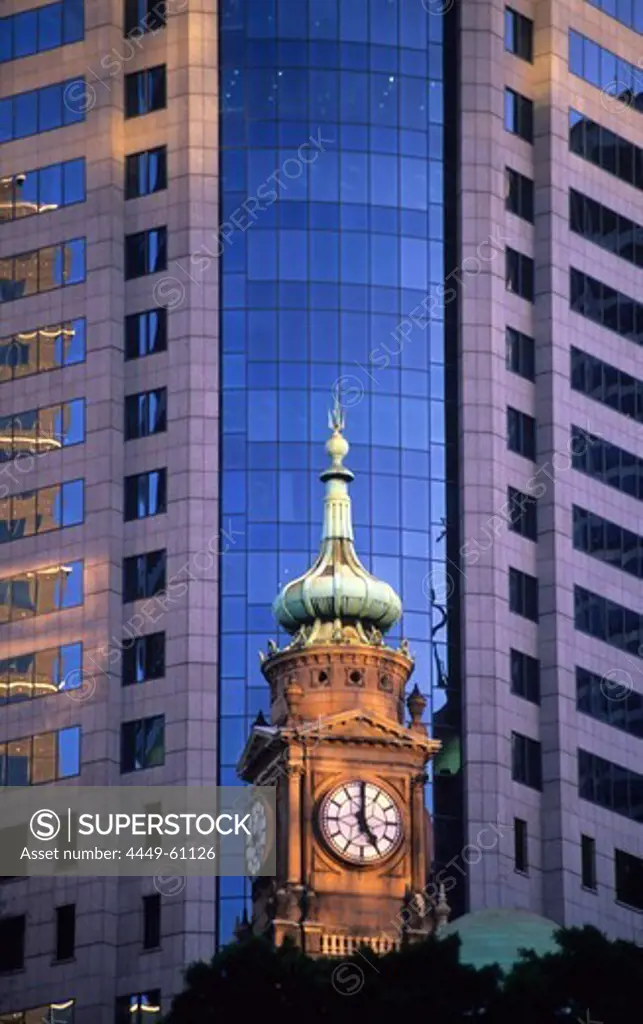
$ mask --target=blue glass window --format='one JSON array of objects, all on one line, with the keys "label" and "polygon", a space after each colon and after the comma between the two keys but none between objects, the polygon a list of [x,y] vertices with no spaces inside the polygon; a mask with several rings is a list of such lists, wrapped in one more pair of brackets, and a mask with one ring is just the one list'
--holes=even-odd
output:
[{"label": "blue glass window", "polygon": [[84,38],[84,7],[83,0],[61,0],[55,3],[0,19],[0,62],[12,60],[55,48],[63,44],[76,42]]},{"label": "blue glass window", "polygon": [[55,289],[83,281],[85,277],[85,239],[76,239],[64,243],[0,260],[0,302],[13,301],[24,296]]},{"label": "blue glass window", "polygon": [[[431,674],[430,615],[420,583],[428,571],[428,529],[445,514],[443,374],[428,375],[429,360],[440,370],[444,359],[444,325],[439,319],[416,329],[408,342],[397,337],[398,324],[444,279],[442,137],[444,99],[442,33],[444,18],[431,16],[418,4],[387,0],[249,0],[244,4],[223,4],[220,89],[225,101],[221,127],[223,216],[230,226],[248,195],[256,196],[262,207],[246,229],[231,228],[219,262],[225,311],[222,317],[222,504],[225,516],[233,515],[242,537],[222,562],[225,635],[220,654],[222,708],[221,779],[230,777],[256,710],[267,707],[268,693],[254,654],[271,630],[270,604],[279,584],[306,569],[318,545],[323,497],[317,474],[322,465],[328,403],[339,388],[348,407],[349,467],[357,474],[352,492],[359,551],[367,566],[396,584],[404,581],[405,628]],[[403,549],[402,536],[407,521],[415,537]]]},{"label": "blue glass window", "polygon": [[11,179],[5,179],[7,190],[7,200],[3,202],[0,212],[0,221],[16,219],[36,214],[41,214],[85,200],[85,157],[52,165],[35,170],[16,173]]},{"label": "blue glass window", "polygon": [[643,73],[639,66],[633,65],[604,48],[594,41],[571,29],[569,29],[569,68],[572,73],[582,78],[621,102],[639,111],[643,111]]},{"label": "blue glass window", "polygon": [[23,331],[8,338],[0,339],[0,382],[50,370],[84,361],[86,350],[86,323],[84,318],[78,318],[69,322]]}]

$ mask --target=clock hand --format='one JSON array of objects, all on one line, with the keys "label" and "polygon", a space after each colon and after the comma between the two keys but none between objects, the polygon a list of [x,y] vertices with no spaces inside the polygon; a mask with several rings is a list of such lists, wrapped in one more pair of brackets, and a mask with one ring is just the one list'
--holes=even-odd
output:
[{"label": "clock hand", "polygon": [[377,838],[374,835],[367,822],[365,805],[366,801],[365,796],[365,783],[361,782],[361,807],[357,814],[357,822],[360,829],[366,836],[368,840],[375,848],[378,853],[379,851]]}]

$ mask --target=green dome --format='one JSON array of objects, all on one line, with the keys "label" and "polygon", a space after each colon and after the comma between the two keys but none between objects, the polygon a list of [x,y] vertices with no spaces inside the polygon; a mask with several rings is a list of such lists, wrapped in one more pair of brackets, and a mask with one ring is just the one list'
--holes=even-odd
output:
[{"label": "green dome", "polygon": [[273,603],[273,611],[280,625],[291,635],[316,623],[341,623],[386,632],[400,618],[402,611],[400,599],[391,586],[370,574],[361,563],[354,549],[351,507],[348,485],[354,474],[342,463],[350,447],[343,436],[344,420],[337,405],[328,423],[333,432],[326,445],[326,450],[331,458],[331,465],[319,476],[326,485],[324,520],[320,552],[313,566],[303,575],[285,585]]},{"label": "green dome", "polygon": [[532,949],[539,955],[558,952],[559,948],[554,939],[554,933],[560,926],[552,921],[530,912],[517,909],[494,909],[480,911],[465,915],[450,922],[440,932],[440,938],[456,934],[461,939],[460,958],[462,963],[479,968],[497,963],[507,973],[519,959],[521,949]]}]

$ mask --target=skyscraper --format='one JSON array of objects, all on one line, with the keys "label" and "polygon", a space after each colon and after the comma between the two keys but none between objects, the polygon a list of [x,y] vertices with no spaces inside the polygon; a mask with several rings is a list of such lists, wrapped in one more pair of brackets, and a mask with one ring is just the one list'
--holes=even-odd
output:
[{"label": "skyscraper", "polygon": [[[641,499],[641,316],[637,299],[642,151],[639,54],[643,5],[592,0],[313,0],[154,0],[29,3],[15,0],[0,23],[0,701],[0,781],[10,784],[231,783],[249,726],[268,698],[255,656],[275,627],[269,605],[276,590],[305,569],[318,543],[315,492],[327,408],[338,395],[350,420],[357,546],[369,569],[400,592],[406,615],[391,639],[408,637],[442,751],[426,793],[434,814],[436,868],[454,885],[447,897],[455,913],[484,906],[523,906],[565,924],[588,920],[631,939],[641,910],[641,556],[636,501]],[[102,1021],[146,1019],[181,985],[181,967],[227,939],[247,893],[244,880],[88,880],[8,881],[0,885],[1,1014],[58,1005],[57,1018]],[[510,831],[490,850],[477,842],[481,828],[502,822]]]},{"label": "skyscraper", "polygon": [[[460,857],[470,908],[522,907],[569,926],[592,922],[614,936],[641,940],[640,910],[643,906],[641,724],[643,701],[641,543],[637,502],[641,501],[641,332],[638,240],[643,216],[640,51],[643,3],[565,2],[459,4],[459,245],[462,286],[459,292],[459,560],[448,568],[460,595],[466,841],[476,847],[478,830],[493,821],[510,826],[513,838]],[[487,239],[501,237],[501,251],[491,260]]]}]

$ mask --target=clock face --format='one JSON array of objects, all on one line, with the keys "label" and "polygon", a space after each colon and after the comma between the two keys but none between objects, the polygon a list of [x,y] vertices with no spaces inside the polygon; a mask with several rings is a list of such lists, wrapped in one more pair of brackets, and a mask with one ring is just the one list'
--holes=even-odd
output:
[{"label": "clock face", "polygon": [[249,875],[254,876],[258,875],[265,859],[268,842],[268,826],[266,808],[261,800],[257,800],[251,808],[250,813],[249,836],[246,841],[246,863]]},{"label": "clock face", "polygon": [[320,807],[320,822],[323,835],[334,853],[354,864],[365,865],[375,863],[385,858],[399,846],[402,838],[402,818],[399,808],[391,796],[377,784],[356,780],[341,784],[327,794]]}]

